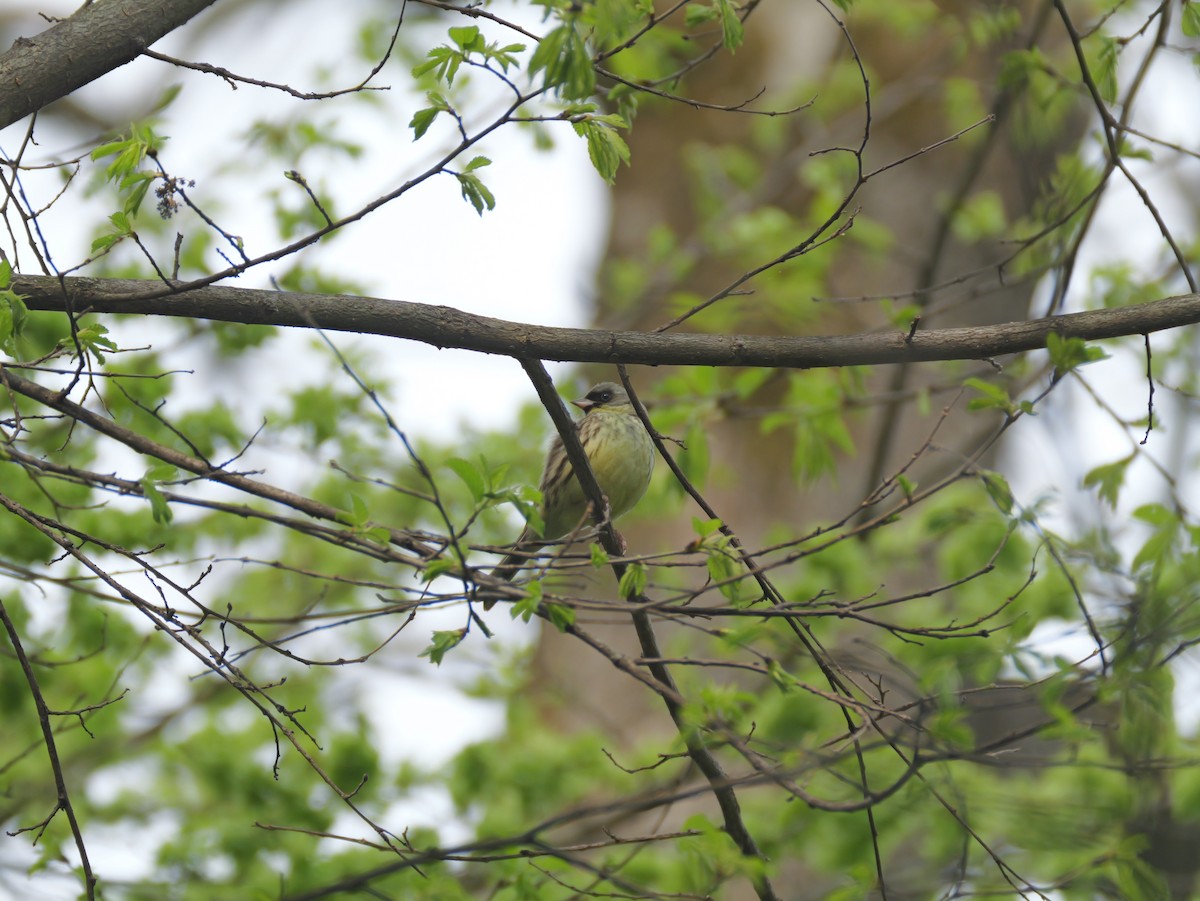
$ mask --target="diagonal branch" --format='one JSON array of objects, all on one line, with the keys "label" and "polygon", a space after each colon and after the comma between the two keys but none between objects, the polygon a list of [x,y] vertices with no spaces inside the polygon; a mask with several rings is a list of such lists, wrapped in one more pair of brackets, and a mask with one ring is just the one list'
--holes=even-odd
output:
[{"label": "diagonal branch", "polygon": [[60,808],[67,818],[80,857],[85,897],[90,901],[95,900],[97,879],[92,870],[80,825],[67,790],[63,767],[59,757],[50,718],[53,714],[46,703],[30,661],[23,648],[19,634],[1,599],[0,602],[0,618],[24,674],[36,707],[45,746],[53,773],[57,792],[57,807],[43,823],[41,829]]},{"label": "diagonal branch", "polygon": [[[641,650],[653,678],[662,688],[658,690],[693,762],[708,781],[723,816],[725,830],[745,857],[763,861],[767,860],[745,823],[738,798],[719,761],[700,736],[697,727],[687,721],[682,697],[659,648],[658,641],[647,611],[634,609],[631,615]],[[521,363],[553,420],[580,485],[593,507],[593,515],[601,526],[601,543],[609,554],[620,555],[624,550],[610,523],[599,522],[607,513],[605,497],[596,480],[578,434],[557,396],[550,376],[539,361],[522,358]],[[765,873],[757,873],[751,880],[760,901],[779,901],[779,897]],[[625,571],[624,563],[612,562],[613,569],[620,582]],[[586,635],[572,626],[567,631],[592,643]],[[631,597],[632,601],[644,603],[645,598]]]}]

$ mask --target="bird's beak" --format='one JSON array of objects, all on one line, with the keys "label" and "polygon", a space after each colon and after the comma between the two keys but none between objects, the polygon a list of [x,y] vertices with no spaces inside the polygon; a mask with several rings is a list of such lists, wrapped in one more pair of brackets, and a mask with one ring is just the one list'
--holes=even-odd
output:
[{"label": "bird's beak", "polygon": [[590,401],[587,397],[577,400],[570,402],[585,413],[587,412],[596,405],[594,401]]}]

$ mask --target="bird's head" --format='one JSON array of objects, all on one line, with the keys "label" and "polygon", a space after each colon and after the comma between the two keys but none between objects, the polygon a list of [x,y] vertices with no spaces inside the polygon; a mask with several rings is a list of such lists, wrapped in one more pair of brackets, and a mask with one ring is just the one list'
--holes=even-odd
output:
[{"label": "bird's head", "polygon": [[632,411],[632,406],[628,395],[624,388],[614,382],[602,382],[592,387],[584,398],[571,402],[586,413],[596,409],[613,409],[625,407]]}]

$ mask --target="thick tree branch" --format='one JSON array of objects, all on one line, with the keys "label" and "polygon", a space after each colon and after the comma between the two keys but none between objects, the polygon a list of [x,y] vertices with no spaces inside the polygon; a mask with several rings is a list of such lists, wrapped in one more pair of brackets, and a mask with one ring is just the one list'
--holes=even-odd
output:
[{"label": "thick tree branch", "polygon": [[[1200,294],[1189,294],[1122,308],[1075,313],[996,325],[912,332],[895,331],[838,336],[776,336],[669,334],[543,327],[471,314],[450,307],[354,296],[289,293],[216,285],[173,293],[162,282],[71,278],[63,280],[74,311],[172,316],[241,323],[304,327],[398,337],[430,344],[522,358],[565,361],[662,365],[756,366],[783,368],[813,368],[925,361],[990,358],[1044,347],[1049,334],[1093,340],[1145,334],[1200,323]],[[12,287],[32,309],[62,311],[68,309],[59,280],[50,277],[15,276]]]},{"label": "thick tree branch", "polygon": [[0,128],[4,128],[136,58],[150,45],[185,23],[217,0],[101,0],[83,6],[72,15],[32,38],[18,38],[10,49],[0,56]]}]

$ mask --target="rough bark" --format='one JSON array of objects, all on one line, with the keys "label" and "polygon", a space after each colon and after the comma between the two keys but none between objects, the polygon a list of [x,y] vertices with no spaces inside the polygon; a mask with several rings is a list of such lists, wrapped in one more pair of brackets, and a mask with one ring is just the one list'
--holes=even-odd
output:
[{"label": "rough bark", "polygon": [[171,295],[161,282],[130,280],[17,276],[12,286],[31,309],[166,316],[240,323],[326,329],[415,340],[435,346],[511,356],[586,363],[791,368],[799,369],[937,361],[989,359],[1044,347],[1050,334],[1092,341],[1154,332],[1200,323],[1200,295],[1181,295],[1139,305],[986,325],[904,332],[896,330],[822,336],[712,335],[545,327],[468,313],[452,307],[357,296],[306,294],[212,285]]},{"label": "rough bark", "polygon": [[212,4],[217,0],[97,0],[35,36],[18,38],[9,50],[0,56],[0,128],[6,127],[138,57],[141,52]]}]

